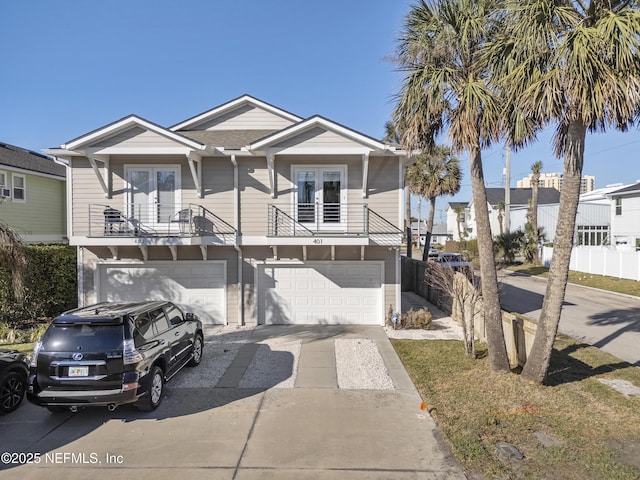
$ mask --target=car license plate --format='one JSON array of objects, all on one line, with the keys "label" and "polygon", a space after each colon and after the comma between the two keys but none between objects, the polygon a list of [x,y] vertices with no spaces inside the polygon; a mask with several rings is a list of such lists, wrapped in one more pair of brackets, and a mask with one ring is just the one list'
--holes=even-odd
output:
[{"label": "car license plate", "polygon": [[88,376],[88,372],[89,368],[88,366],[80,366],[76,367],[69,367],[69,377],[79,377]]}]

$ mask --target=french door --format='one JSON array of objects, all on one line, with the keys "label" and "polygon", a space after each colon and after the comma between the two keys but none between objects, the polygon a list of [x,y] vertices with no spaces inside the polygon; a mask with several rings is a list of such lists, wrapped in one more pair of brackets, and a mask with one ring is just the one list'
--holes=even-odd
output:
[{"label": "french door", "polygon": [[339,226],[346,222],[346,167],[330,167],[294,167],[294,176],[296,184],[295,203],[296,220],[300,223],[314,227],[330,228]]},{"label": "french door", "polygon": [[143,166],[126,166],[127,187],[127,212],[129,218],[133,218],[144,225],[155,226],[168,224],[170,220],[180,209],[180,166],[157,166],[153,167]]}]

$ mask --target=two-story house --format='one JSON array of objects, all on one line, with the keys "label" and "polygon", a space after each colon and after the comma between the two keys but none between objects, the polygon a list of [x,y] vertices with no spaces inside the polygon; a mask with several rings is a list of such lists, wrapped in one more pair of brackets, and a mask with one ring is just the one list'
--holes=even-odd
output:
[{"label": "two-story house", "polygon": [[0,142],[0,220],[14,229],[26,243],[62,243],[66,236],[65,192],[66,174],[64,166],[55,163],[53,159],[27,149]]},{"label": "two-story house", "polygon": [[619,250],[628,251],[640,251],[640,181],[635,184],[623,187],[610,192],[607,196],[610,200],[611,224],[611,231],[612,245],[615,245]]},{"label": "two-story house", "polygon": [[79,302],[167,299],[196,311],[206,324],[383,324],[386,309],[400,310],[399,260],[403,218],[403,169],[407,158],[401,150],[322,117],[303,118],[246,95],[167,128],[133,115],[99,128],[46,152],[69,163],[69,242],[79,248]]}]

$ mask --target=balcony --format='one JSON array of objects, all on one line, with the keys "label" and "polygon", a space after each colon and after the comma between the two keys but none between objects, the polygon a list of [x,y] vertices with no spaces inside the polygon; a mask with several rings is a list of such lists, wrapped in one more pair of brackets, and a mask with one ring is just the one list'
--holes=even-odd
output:
[{"label": "balcony", "polygon": [[[317,244],[326,243],[321,239],[326,239],[328,243],[335,243],[359,245],[379,244],[384,245],[400,245],[402,237],[402,230],[369,208],[367,204],[331,204],[311,203],[303,204],[299,203],[295,205],[284,205],[268,204],[268,236],[280,240],[274,243],[289,244],[304,243]],[[299,241],[311,238],[310,242]]]},{"label": "balcony", "polygon": [[200,205],[190,203],[185,205],[167,204],[127,204],[123,210],[117,209],[110,205],[102,204],[90,204],[86,225],[76,220],[75,225],[75,230],[85,230],[90,238],[109,238],[138,239],[137,243],[153,244],[155,239],[191,239],[204,237],[208,238],[208,242],[183,242],[175,241],[169,243],[196,244],[209,243],[214,244],[218,243],[228,245],[235,243],[236,231],[231,225],[206,208]]}]

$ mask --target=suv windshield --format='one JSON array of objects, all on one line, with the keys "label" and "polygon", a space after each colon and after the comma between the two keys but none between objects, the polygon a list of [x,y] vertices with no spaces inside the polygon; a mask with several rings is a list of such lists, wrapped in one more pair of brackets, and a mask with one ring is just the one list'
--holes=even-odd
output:
[{"label": "suv windshield", "polygon": [[117,350],[122,348],[123,340],[123,330],[122,325],[71,324],[59,325],[53,324],[49,329],[43,339],[43,351],[77,351],[79,346],[83,351],[104,351]]}]

